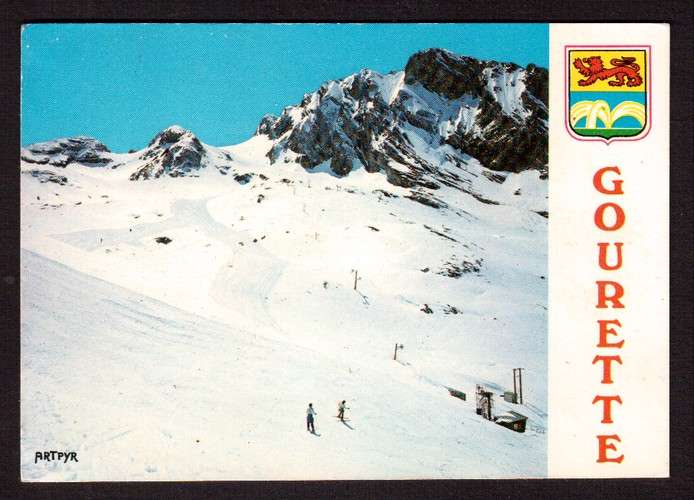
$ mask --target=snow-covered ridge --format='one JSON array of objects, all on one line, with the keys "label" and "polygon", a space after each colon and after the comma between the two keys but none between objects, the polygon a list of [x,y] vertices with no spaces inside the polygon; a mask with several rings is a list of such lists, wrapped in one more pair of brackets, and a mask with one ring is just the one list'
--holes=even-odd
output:
[{"label": "snow-covered ridge", "polygon": [[[109,165],[102,174],[137,181],[173,177],[199,177],[204,173],[226,175],[243,183],[259,173],[258,167],[285,170],[291,165],[299,165],[308,172],[328,172],[339,177],[361,170],[386,180],[392,185],[408,189],[407,198],[438,209],[449,206],[447,190],[466,193],[482,203],[533,206],[538,214],[547,211],[544,198],[500,195],[497,185],[509,177],[507,173],[538,169],[540,182],[546,178],[547,139],[545,93],[546,71],[532,66],[524,69],[514,64],[480,61],[438,49],[413,54],[404,71],[383,74],[366,69],[342,79],[325,82],[316,92],[306,94],[299,105],[287,107],[279,117],[267,115],[261,120],[255,135],[247,144],[218,148],[203,143],[193,132],[178,125],[171,126],[156,134],[144,149],[126,154],[113,154],[98,140],[86,137],[69,138],[32,145],[22,150],[22,170],[43,182],[68,184],[72,176],[36,167],[64,167],[70,164],[92,167]],[[244,164],[254,164],[254,171],[244,171]]]},{"label": "snow-covered ridge", "polygon": [[230,168],[231,156],[227,151],[202,143],[193,132],[178,125],[173,125],[159,132],[143,150],[120,154],[111,152],[106,145],[94,138],[83,136],[64,138],[33,144],[21,149],[22,171],[39,172],[38,166],[65,168],[71,165],[77,165],[91,167],[108,167],[108,170],[114,170],[113,177],[120,177],[125,171],[131,180],[144,180],[162,177],[198,176],[201,170],[209,166],[223,174]]},{"label": "snow-covered ridge", "polygon": [[439,48],[413,54],[404,70],[383,75],[372,70],[362,70],[341,80],[326,81],[317,91],[305,95],[300,104],[285,108],[279,117],[269,115],[264,117],[257,131],[274,141],[268,155],[272,162],[279,160],[297,161],[309,170],[329,160],[331,170],[338,175],[345,175],[362,164],[370,172],[385,172],[392,183],[425,185],[437,177],[436,173],[416,165],[427,161],[412,144],[414,134],[431,148],[451,147],[445,154],[459,163],[473,157],[492,170],[518,172],[528,169],[546,170],[547,160],[547,71],[531,65],[524,69],[514,64],[483,61],[456,55]]},{"label": "snow-covered ridge", "polygon": [[[446,184],[465,191],[465,165],[476,162],[489,169],[504,172],[519,172],[532,168],[546,173],[547,153],[547,71],[532,65],[522,68],[512,63],[481,61],[439,49],[431,49],[413,54],[404,70],[385,74],[366,69],[342,79],[325,82],[317,91],[306,94],[300,104],[286,107],[280,116],[265,115],[255,133],[271,139],[267,150],[262,152],[273,163],[295,162],[310,170],[325,164],[335,175],[342,176],[362,167],[371,173],[382,172],[389,182],[398,186],[434,189]],[[231,148],[216,148],[202,143],[191,130],[175,125],[157,134],[145,149],[129,155],[114,155],[98,140],[86,137],[67,138],[32,145],[21,150],[24,163],[64,167],[71,163],[125,170],[132,181],[166,177],[198,176],[201,170],[211,167],[224,175],[232,166]]]}]

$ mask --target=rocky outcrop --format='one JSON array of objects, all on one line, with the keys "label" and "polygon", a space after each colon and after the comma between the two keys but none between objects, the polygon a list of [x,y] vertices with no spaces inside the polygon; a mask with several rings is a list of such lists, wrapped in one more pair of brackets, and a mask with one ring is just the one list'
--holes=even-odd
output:
[{"label": "rocky outcrop", "polygon": [[[458,56],[443,50],[427,50],[415,54],[409,58],[405,68],[405,83],[410,84],[419,83],[432,92],[439,94],[450,100],[458,99],[466,94],[480,96],[485,92],[486,80],[483,70],[487,68],[495,68],[498,63],[480,61],[470,57]],[[513,70],[518,68],[514,63],[501,66],[506,70]]]},{"label": "rocky outcrop", "polygon": [[21,149],[21,160],[30,163],[60,167],[65,167],[71,163],[77,163],[89,166],[100,167],[112,162],[109,149],[102,142],[90,137],[78,136],[69,138],[64,138],[33,144]]},{"label": "rocky outcrop", "polygon": [[273,115],[267,114],[262,118],[260,123],[256,130],[255,135],[259,135],[262,134],[270,136],[271,139],[275,139],[274,127],[278,119],[279,118]]},{"label": "rocky outcrop", "polygon": [[163,175],[173,177],[184,176],[200,169],[205,152],[205,148],[198,138],[191,132],[178,126],[172,126],[156,135],[141,154],[139,158],[145,162],[142,166],[137,169],[130,177],[131,180],[144,180],[152,178],[158,178]]},{"label": "rocky outcrop", "polygon": [[38,179],[40,183],[45,183],[50,182],[55,183],[61,185],[66,185],[68,182],[68,177],[60,175],[48,170],[33,169],[23,172],[33,177]]},{"label": "rocky outcrop", "polygon": [[[339,176],[361,167],[370,172],[383,172],[391,183],[401,186],[437,189],[443,184],[464,189],[464,182],[456,173],[456,167],[461,167],[472,157],[491,170],[517,172],[528,169],[545,170],[547,162],[547,70],[531,65],[524,69],[516,64],[477,60],[438,49],[431,49],[412,55],[403,71],[384,75],[368,70],[363,70],[342,80],[326,82],[314,93],[305,95],[300,104],[286,108],[279,117],[265,116],[255,133],[265,135],[274,142],[267,155],[273,163],[281,159],[299,162],[306,170],[328,161],[331,170]],[[452,168],[441,168],[448,163]]]},{"label": "rocky outcrop", "polygon": [[[475,121],[477,128],[467,129],[460,127],[445,139],[447,143],[473,156],[489,169],[516,172],[528,169],[542,170],[547,165],[548,71],[531,64],[524,69],[513,63],[499,63],[495,61],[480,61],[473,58],[457,56],[449,52],[440,50],[428,50],[416,54],[410,58],[405,70],[405,82],[411,84],[419,83],[427,89],[449,99],[458,99],[464,96],[475,96],[480,100]],[[509,87],[516,88],[517,92],[505,92]]]}]

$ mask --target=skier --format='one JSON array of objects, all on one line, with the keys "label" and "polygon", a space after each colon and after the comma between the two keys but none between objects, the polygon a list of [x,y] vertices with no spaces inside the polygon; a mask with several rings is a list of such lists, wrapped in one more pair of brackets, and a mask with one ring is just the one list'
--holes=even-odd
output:
[{"label": "skier", "polygon": [[312,406],[312,403],[309,403],[309,405],[307,409],[307,431],[308,431],[315,434],[314,421],[314,415],[318,415],[317,414]]},{"label": "skier", "polygon": [[337,416],[340,420],[344,422],[344,413],[345,409],[349,409],[346,406],[346,402],[344,399],[338,406],[338,414]]}]

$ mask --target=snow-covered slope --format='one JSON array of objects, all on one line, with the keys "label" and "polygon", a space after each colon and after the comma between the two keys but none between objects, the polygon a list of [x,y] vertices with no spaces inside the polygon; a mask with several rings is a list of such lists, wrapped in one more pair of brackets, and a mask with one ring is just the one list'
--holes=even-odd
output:
[{"label": "snow-covered slope", "polygon": [[[382,151],[388,168],[374,169],[354,157],[348,170],[337,172],[331,156],[312,166],[285,141],[293,132],[276,135],[281,118],[264,120],[257,135],[240,145],[219,148],[206,145],[185,129],[173,126],[157,135],[145,150],[124,154],[109,153],[107,168],[95,168],[90,161],[33,161],[41,148],[25,148],[22,163],[22,475],[29,480],[486,477],[543,476],[546,472],[546,177],[542,168],[493,170],[455,145],[432,139],[477,122],[455,103],[398,73],[389,75],[361,72],[375,83],[379,97],[353,101],[390,108],[407,99],[409,112],[437,110],[435,131],[398,119],[389,136],[373,136],[372,147],[353,151]],[[477,383],[497,393],[495,415],[513,408],[530,417],[527,433],[517,434],[475,415],[474,392]],[[79,451],[80,462],[69,466],[33,464],[33,451],[58,447]],[[498,394],[512,387],[512,368],[524,367],[524,406],[505,404]],[[528,118],[510,89],[498,106],[520,126]],[[319,410],[319,437],[306,433],[303,414],[309,401]],[[341,399],[348,400],[351,429],[332,418]],[[327,84],[319,101],[340,95],[347,80]],[[337,133],[344,127],[342,104],[327,125]],[[528,81],[517,66],[496,83]],[[448,395],[448,386],[468,393],[466,403]],[[395,342],[406,345],[392,360]],[[290,128],[304,127],[297,114]],[[436,77],[420,77],[431,88]],[[62,153],[49,146],[51,158]],[[322,114],[320,101],[312,112]]]},{"label": "snow-covered slope", "polygon": [[[473,405],[450,397],[440,383],[424,375],[411,362],[397,363],[384,356],[379,359],[344,355],[336,346],[332,354],[262,337],[182,311],[152,299],[77,272],[30,252],[22,251],[23,302],[25,309],[22,342],[22,472],[24,480],[202,480],[379,478],[536,476],[544,473],[542,466],[526,458],[544,454],[545,438],[534,431],[519,435],[476,416]],[[34,464],[34,450],[76,450],[79,462]],[[309,399],[317,409],[317,436],[306,432],[302,416]],[[334,418],[338,399],[349,401],[348,422],[344,425]]]}]

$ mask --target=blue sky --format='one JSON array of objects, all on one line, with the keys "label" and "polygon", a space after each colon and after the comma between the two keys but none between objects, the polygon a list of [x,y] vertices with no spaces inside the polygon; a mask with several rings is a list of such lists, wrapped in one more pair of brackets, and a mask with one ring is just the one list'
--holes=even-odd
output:
[{"label": "blue sky", "polygon": [[116,152],[143,148],[157,132],[171,124],[179,124],[195,132],[202,141],[217,146],[234,144],[250,138],[262,116],[267,113],[279,114],[285,106],[298,103],[305,93],[314,91],[326,80],[342,78],[365,67],[383,72],[403,69],[410,55],[421,49],[439,47],[478,58],[548,66],[548,24],[154,24],[35,24],[25,26],[22,35],[22,106],[21,141],[23,145],[65,136],[86,135],[96,137]]}]

